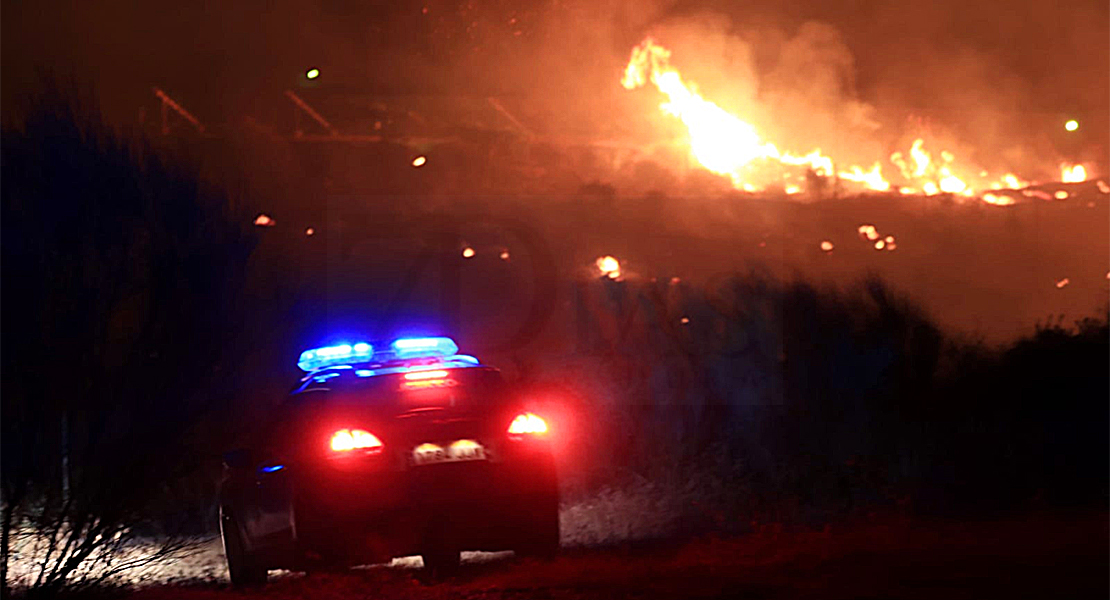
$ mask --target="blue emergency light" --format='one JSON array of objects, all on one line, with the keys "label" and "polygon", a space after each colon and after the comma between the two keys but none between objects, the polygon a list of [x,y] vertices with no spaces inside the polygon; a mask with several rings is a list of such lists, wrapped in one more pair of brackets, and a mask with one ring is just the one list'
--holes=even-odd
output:
[{"label": "blue emergency light", "polygon": [[307,372],[315,371],[326,367],[341,368],[356,364],[379,363],[383,368],[359,369],[355,374],[361,377],[365,377],[432,366],[428,364],[416,365],[405,365],[387,364],[396,361],[406,361],[423,358],[434,359],[439,367],[466,367],[479,365],[479,361],[471,356],[458,354],[459,348],[450,337],[421,337],[419,338],[401,338],[393,341],[389,346],[390,350],[375,352],[374,347],[368,343],[342,344],[306,350],[299,356],[298,367]]},{"label": "blue emergency light", "polygon": [[448,356],[455,355],[459,350],[457,345],[452,339],[445,337],[425,337],[423,338],[402,338],[392,342],[392,347],[398,358],[408,358],[428,356]]},{"label": "blue emergency light", "polygon": [[370,343],[361,342],[353,344],[341,344],[307,350],[301,353],[298,363],[298,367],[307,372],[313,371],[324,367],[366,362],[370,361],[373,356],[373,347]]}]

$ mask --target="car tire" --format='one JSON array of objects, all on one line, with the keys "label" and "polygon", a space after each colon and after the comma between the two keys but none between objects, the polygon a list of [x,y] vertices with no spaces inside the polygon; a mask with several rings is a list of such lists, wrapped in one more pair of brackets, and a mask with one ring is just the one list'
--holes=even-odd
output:
[{"label": "car tire", "polygon": [[528,538],[514,550],[519,556],[547,559],[555,558],[560,548],[559,509],[557,497],[552,496],[546,499],[537,506],[538,510],[527,530],[530,534]]},{"label": "car tire", "polygon": [[425,551],[421,556],[427,573],[433,577],[441,577],[451,575],[459,571],[461,560],[461,551],[444,548],[436,548]]},{"label": "car tire", "polygon": [[266,567],[259,564],[255,557],[247,551],[242,539],[242,533],[236,520],[228,513],[221,509],[220,525],[228,568],[229,577],[233,587],[247,587],[260,586],[266,583],[268,575]]}]

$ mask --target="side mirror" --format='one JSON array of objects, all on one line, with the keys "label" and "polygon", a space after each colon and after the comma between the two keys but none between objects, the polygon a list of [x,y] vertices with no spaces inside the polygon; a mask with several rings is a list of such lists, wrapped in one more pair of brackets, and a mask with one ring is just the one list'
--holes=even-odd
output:
[{"label": "side mirror", "polygon": [[226,466],[232,468],[250,468],[254,463],[252,453],[249,449],[241,448],[227,452],[223,454],[223,461]]}]

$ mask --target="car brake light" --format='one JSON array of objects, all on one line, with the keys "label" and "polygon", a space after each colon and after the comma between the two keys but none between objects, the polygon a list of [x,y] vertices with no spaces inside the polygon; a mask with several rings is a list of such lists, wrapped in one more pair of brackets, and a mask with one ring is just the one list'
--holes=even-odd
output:
[{"label": "car brake light", "polygon": [[546,433],[548,429],[546,423],[542,418],[535,414],[530,412],[525,412],[516,416],[508,428],[508,434],[515,435],[531,434],[536,435]]},{"label": "car brake light", "polygon": [[442,379],[448,377],[448,372],[445,370],[426,370],[424,371],[415,371],[404,374],[404,379],[410,381],[414,381],[436,379]]},{"label": "car brake light", "polygon": [[380,451],[383,445],[381,441],[373,434],[361,429],[340,429],[333,434],[330,441],[330,447],[333,452],[347,452],[358,449],[369,451]]}]

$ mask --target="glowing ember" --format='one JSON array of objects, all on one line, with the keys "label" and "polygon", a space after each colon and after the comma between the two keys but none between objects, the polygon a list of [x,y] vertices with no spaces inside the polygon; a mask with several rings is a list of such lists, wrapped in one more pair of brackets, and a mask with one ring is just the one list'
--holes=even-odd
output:
[{"label": "glowing ember", "polygon": [[305,235],[308,236],[312,236],[316,233],[315,232],[314,228],[310,227],[309,227],[305,229]]},{"label": "glowing ember", "polygon": [[462,250],[462,257],[468,259],[474,257],[476,253],[474,249],[468,246]]},{"label": "glowing ember", "polygon": [[858,226],[858,231],[862,238],[873,242],[881,237],[875,226],[868,224]]},{"label": "glowing ember", "polygon": [[508,250],[502,250],[500,254],[499,253],[499,258],[502,260],[509,260],[510,256]]},{"label": "glowing ember", "polygon": [[996,206],[1011,206],[1016,203],[1014,199],[1008,196],[998,195],[987,193],[982,196],[982,200],[987,203]]},{"label": "glowing ember", "polygon": [[682,317],[679,321],[683,324],[688,324],[690,321],[690,319],[686,317]]},{"label": "glowing ember", "polygon": [[1110,185],[1103,181],[1099,179],[1096,183],[1097,187],[1101,193],[1106,194],[1110,194]]},{"label": "glowing ember", "polygon": [[594,262],[602,275],[611,279],[616,279],[621,276],[620,265],[619,261],[613,256],[605,255],[607,256],[600,257]]},{"label": "glowing ember", "polygon": [[1069,196],[1069,192],[1062,190],[1057,190],[1054,194],[1055,199],[1060,200],[1066,200]]},{"label": "glowing ember", "polygon": [[834,249],[834,245],[831,241],[825,240],[820,243],[820,249],[825,252],[830,252]]},{"label": "glowing ember", "polygon": [[1065,163],[1061,165],[1061,181],[1065,183],[1077,183],[1085,181],[1087,177],[1085,166],[1081,164],[1072,165],[1070,166]]},{"label": "glowing ember", "polygon": [[877,250],[882,250],[886,247],[886,242],[883,240],[879,240],[874,243],[874,248]]},{"label": "glowing ember", "polygon": [[421,167],[426,164],[427,160],[425,156],[421,155],[414,158],[411,163],[413,167],[417,168]]},{"label": "glowing ember", "polygon": [[1070,282],[1068,278],[1064,278],[1060,280],[1055,283],[1057,289],[1061,289],[1068,285],[1069,285]]},{"label": "glowing ember", "polygon": [[272,218],[265,214],[259,214],[254,221],[254,225],[264,227],[271,227],[276,225],[276,221],[272,219]]}]

